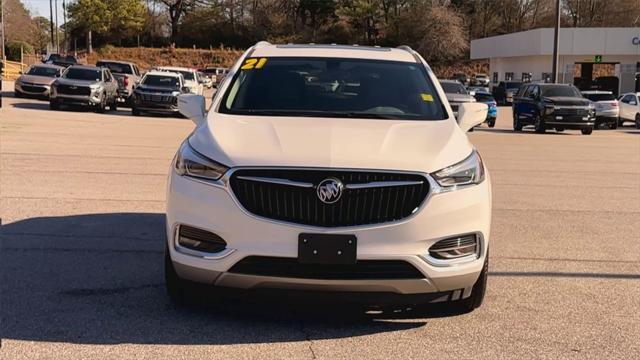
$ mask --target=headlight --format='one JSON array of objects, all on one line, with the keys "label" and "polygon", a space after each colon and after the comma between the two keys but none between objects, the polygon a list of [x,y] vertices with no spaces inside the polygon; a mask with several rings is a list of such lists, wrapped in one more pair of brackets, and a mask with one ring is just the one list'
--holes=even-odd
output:
[{"label": "headlight", "polygon": [[187,139],[181,146],[176,156],[175,165],[176,172],[180,175],[211,180],[219,180],[229,168],[210,159],[196,152],[189,144]]},{"label": "headlight", "polygon": [[458,187],[467,185],[478,184],[484,180],[485,176],[484,168],[482,160],[479,154],[474,150],[466,159],[456,164],[443,169],[432,174],[434,178],[444,191],[449,191],[454,190]]},{"label": "headlight", "polygon": [[98,84],[92,84],[91,86],[90,84],[90,89],[95,92],[99,90],[102,87]]},{"label": "headlight", "polygon": [[182,93],[179,91],[174,91],[170,94],[173,96],[178,96]]}]

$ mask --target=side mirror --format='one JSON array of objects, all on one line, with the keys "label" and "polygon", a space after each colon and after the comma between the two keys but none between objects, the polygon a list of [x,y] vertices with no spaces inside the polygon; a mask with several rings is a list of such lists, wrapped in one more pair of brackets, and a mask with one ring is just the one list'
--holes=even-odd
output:
[{"label": "side mirror", "polygon": [[474,127],[483,123],[486,119],[488,111],[488,105],[481,103],[477,103],[472,102],[468,103],[464,103],[460,104],[458,111],[458,117],[457,121],[459,126],[463,132],[467,132]]},{"label": "side mirror", "polygon": [[187,94],[191,93],[191,89],[189,87],[185,86],[184,85],[181,89],[182,92],[186,94]]},{"label": "side mirror", "polygon": [[204,96],[200,95],[192,94],[183,94],[178,96],[178,109],[181,114],[186,117],[192,120],[197,126],[205,121],[206,115],[206,102]]}]

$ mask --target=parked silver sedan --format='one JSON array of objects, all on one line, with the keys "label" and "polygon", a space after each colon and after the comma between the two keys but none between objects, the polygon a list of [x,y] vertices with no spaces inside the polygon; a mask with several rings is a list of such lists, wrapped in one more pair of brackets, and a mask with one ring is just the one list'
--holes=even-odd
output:
[{"label": "parked silver sedan", "polygon": [[38,64],[32,66],[23,74],[17,78],[14,84],[14,93],[16,97],[32,96],[48,98],[50,93],[50,88],[55,79],[60,76],[62,72],[65,68],[60,66],[48,64]]}]

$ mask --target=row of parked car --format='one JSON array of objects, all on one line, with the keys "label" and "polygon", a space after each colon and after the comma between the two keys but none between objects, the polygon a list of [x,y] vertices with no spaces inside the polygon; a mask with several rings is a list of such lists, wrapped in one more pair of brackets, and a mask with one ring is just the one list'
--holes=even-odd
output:
[{"label": "row of parked car", "polygon": [[188,93],[203,95],[205,88],[212,88],[224,78],[228,70],[223,68],[214,68],[197,69],[182,67],[155,67],[144,74],[133,62],[110,60],[99,60],[95,66],[79,65],[74,57],[57,57],[49,55],[42,64],[33,65],[15,81],[15,97],[32,96],[48,99],[51,110],[56,110],[63,106],[82,106],[93,109],[98,112],[103,112],[108,109],[114,111],[121,105],[130,107],[133,115],[139,115],[144,112],[157,112],[178,114],[177,95]]},{"label": "row of parked car", "polygon": [[513,109],[513,127],[515,131],[520,131],[526,126],[532,125],[536,132],[540,133],[550,129],[561,131],[568,129],[580,130],[584,134],[591,134],[593,130],[605,126],[611,129],[615,129],[627,122],[634,122],[636,127],[640,129],[640,93],[628,93],[616,98],[612,91],[592,90],[580,92],[575,86],[566,84],[559,84],[511,82],[501,82],[491,90],[486,86],[465,86],[463,82],[457,78],[449,80],[442,79],[440,82],[455,113],[461,103],[478,101],[486,103],[489,107],[489,111],[486,122],[490,128],[494,126],[497,113],[497,105],[511,105]]}]

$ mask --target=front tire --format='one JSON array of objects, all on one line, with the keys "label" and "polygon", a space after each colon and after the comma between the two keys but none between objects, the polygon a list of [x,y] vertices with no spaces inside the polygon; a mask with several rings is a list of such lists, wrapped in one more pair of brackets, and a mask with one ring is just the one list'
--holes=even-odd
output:
[{"label": "front tire", "polygon": [[635,121],[635,125],[636,129],[640,129],[640,113],[638,114],[636,114]]},{"label": "front tire", "polygon": [[491,119],[488,123],[488,127],[491,128],[495,127],[496,121],[496,119]]},{"label": "front tire", "polygon": [[131,111],[133,116],[139,116],[141,114],[139,109],[134,105],[133,104]]},{"label": "front tire", "polygon": [[544,121],[540,115],[536,115],[535,122],[535,132],[540,134],[544,134],[546,130],[545,124]]},{"label": "front tire", "polygon": [[51,110],[55,110],[53,111],[59,110],[60,106],[56,99],[50,99],[49,104],[50,111]]},{"label": "front tire", "polygon": [[114,97],[112,102],[109,107],[110,111],[114,112],[117,111],[118,107],[118,102],[117,97]]},{"label": "front tire", "polygon": [[99,104],[98,104],[96,108],[96,112],[100,113],[104,113],[106,109],[106,105],[107,100],[106,98],[106,94],[102,94],[101,100]]},{"label": "front tire", "polygon": [[593,131],[593,127],[588,127],[590,128],[581,128],[581,133],[584,135],[591,135]]},{"label": "front tire", "polygon": [[190,282],[179,277],[173,265],[168,248],[165,248],[164,267],[165,285],[167,293],[172,302],[177,305],[183,305],[188,303],[192,292],[191,289]]},{"label": "front tire", "polygon": [[482,270],[476,282],[473,286],[471,294],[468,298],[450,303],[452,310],[457,313],[468,313],[478,308],[482,305],[485,296],[487,285],[489,262],[489,253],[487,252]]},{"label": "front tire", "polygon": [[608,124],[608,128],[614,130],[618,128],[618,122],[617,120]]},{"label": "front tire", "polygon": [[523,126],[519,118],[519,114],[518,113],[514,111],[513,116],[513,128],[515,132],[521,132],[523,127]]}]

